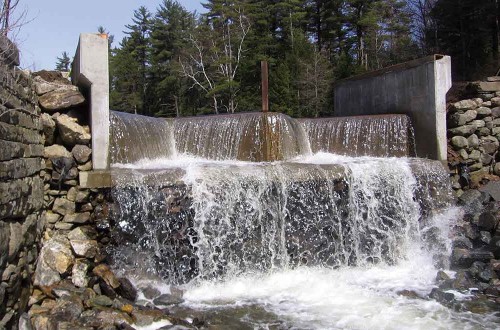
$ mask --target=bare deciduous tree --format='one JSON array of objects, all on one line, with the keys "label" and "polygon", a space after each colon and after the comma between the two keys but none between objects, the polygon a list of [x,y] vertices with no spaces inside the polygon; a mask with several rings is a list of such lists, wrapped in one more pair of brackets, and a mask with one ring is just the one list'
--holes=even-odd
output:
[{"label": "bare deciduous tree", "polygon": [[[190,35],[189,40],[193,47],[191,52],[184,58],[180,60],[183,75],[193,81],[193,87],[197,86],[203,90],[206,94],[212,98],[215,113],[219,113],[220,106],[223,106],[228,113],[233,113],[237,110],[236,96],[239,90],[235,80],[244,51],[244,41],[250,29],[250,21],[244,14],[241,8],[234,9],[232,17],[223,17],[219,20],[222,24],[208,24],[207,30],[199,32],[207,34],[200,37]],[[219,102],[220,95],[225,93],[227,97],[227,101],[223,103]]]}]

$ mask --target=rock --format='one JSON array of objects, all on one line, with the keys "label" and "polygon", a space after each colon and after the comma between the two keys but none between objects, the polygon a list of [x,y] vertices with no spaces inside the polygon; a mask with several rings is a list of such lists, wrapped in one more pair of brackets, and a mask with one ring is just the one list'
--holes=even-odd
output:
[{"label": "rock", "polygon": [[451,302],[454,300],[454,296],[452,293],[446,292],[443,291],[437,288],[433,288],[430,294],[429,293],[429,297],[443,304],[446,304]]},{"label": "rock", "polygon": [[54,316],[58,322],[63,321],[74,321],[80,316],[84,309],[81,301],[78,297],[74,296],[69,296],[62,299],[58,299],[54,308],[51,310],[50,315]]},{"label": "rock", "polygon": [[458,153],[459,153],[459,155],[462,159],[466,160],[470,157],[469,156],[467,152],[465,149],[460,149]]},{"label": "rock", "polygon": [[70,240],[70,243],[73,250],[77,256],[88,258],[94,258],[97,254],[99,250],[98,242],[94,240]]},{"label": "rock", "polygon": [[84,145],[89,143],[91,138],[90,134],[84,127],[79,125],[74,118],[72,118],[66,115],[61,115],[57,117],[56,121],[59,133],[62,140],[66,145],[73,146],[80,144]]},{"label": "rock", "polygon": [[475,149],[469,154],[469,159],[477,161],[479,161],[481,157],[481,152]]},{"label": "rock", "polygon": [[55,121],[52,119],[50,115],[46,113],[42,113],[40,119],[41,117],[41,121],[43,128],[43,132],[45,139],[45,146],[49,146],[53,144],[55,140],[54,136],[56,127]]},{"label": "rock", "polygon": [[35,76],[33,80],[35,85],[35,92],[40,96],[49,92],[56,91],[78,91],[78,87],[70,84],[68,80],[63,79],[51,81],[46,81],[40,76]]},{"label": "rock", "polygon": [[77,287],[83,288],[87,287],[89,283],[89,279],[87,275],[87,274],[89,267],[88,263],[78,260],[77,260],[73,266],[72,271],[72,283]]},{"label": "rock", "polygon": [[477,261],[488,262],[492,259],[494,259],[493,253],[489,251],[477,250],[469,250],[458,248],[454,248],[452,254],[452,263],[454,266],[465,267],[467,268],[471,266],[473,262]]},{"label": "rock", "polygon": [[473,244],[469,238],[462,236],[460,236],[453,239],[453,247],[467,249],[469,250],[473,248]]},{"label": "rock", "polygon": [[158,306],[161,305],[175,305],[180,304],[184,301],[181,296],[177,295],[167,294],[163,294],[158,297],[159,298],[154,299],[153,303]]},{"label": "rock", "polygon": [[68,234],[68,239],[73,240],[95,240],[97,237],[97,233],[95,229],[93,227],[89,226],[81,226],[77,228],[76,228],[69,233]]},{"label": "rock", "polygon": [[6,264],[8,260],[9,246],[10,231],[10,227],[8,223],[4,223],[3,221],[0,221],[0,269],[3,269]]},{"label": "rock", "polygon": [[475,148],[479,147],[480,141],[477,135],[473,134],[469,136],[467,140],[470,148]]},{"label": "rock", "polygon": [[88,171],[92,170],[92,163],[93,162],[89,161],[88,162],[82,165],[78,166],[78,170],[81,171]]},{"label": "rock", "polygon": [[112,301],[109,297],[101,295],[99,295],[89,300],[89,307],[100,306],[102,306],[109,307],[113,305],[113,299]]},{"label": "rock", "polygon": [[477,103],[473,100],[467,99],[469,100],[464,100],[457,102],[453,104],[453,108],[458,111],[463,111],[477,108]]},{"label": "rock", "polygon": [[483,197],[483,196],[480,191],[476,190],[468,190],[464,192],[464,193],[459,199],[459,203],[460,205],[469,206],[474,204],[478,204],[482,205]]},{"label": "rock", "polygon": [[64,236],[56,235],[45,243],[40,253],[35,273],[34,284],[40,286],[50,286],[60,281],[60,275],[69,271],[74,263],[74,259],[69,242]]},{"label": "rock", "polygon": [[148,286],[146,288],[142,288],[141,291],[145,298],[150,300],[156,298],[161,295],[161,293],[158,289]]},{"label": "rock", "polygon": [[490,100],[492,104],[492,106],[496,107],[500,106],[500,97],[495,97]]},{"label": "rock", "polygon": [[467,148],[468,146],[468,141],[465,137],[461,136],[455,136],[451,139],[451,143],[456,149]]},{"label": "rock", "polygon": [[480,233],[479,240],[486,245],[489,245],[491,241],[491,234],[489,232],[485,231],[480,231]]},{"label": "rock", "polygon": [[59,145],[53,145],[44,148],[44,158],[48,158],[50,159],[63,157],[64,158],[72,158],[72,154],[63,146]]},{"label": "rock", "polygon": [[484,107],[483,106],[477,109],[476,110],[477,116],[481,118],[483,118],[491,115],[492,114],[492,110],[490,108]]},{"label": "rock", "polygon": [[66,194],[66,198],[70,201],[75,202],[78,191],[76,187],[71,187]]},{"label": "rock", "polygon": [[119,287],[120,286],[120,282],[118,279],[111,270],[108,265],[104,264],[100,264],[93,269],[93,273],[100,278],[108,285],[112,288],[115,289]]},{"label": "rock", "polygon": [[475,286],[474,282],[469,272],[461,270],[456,273],[455,278],[452,284],[452,288],[459,290],[464,290],[464,291]]},{"label": "rock", "polygon": [[490,129],[485,127],[482,127],[477,130],[478,131],[478,135],[482,137],[486,136],[491,135],[491,131]]},{"label": "rock", "polygon": [[476,119],[478,113],[474,110],[469,110],[462,114],[458,113],[453,114],[450,118],[449,123],[452,127],[457,127],[465,125],[465,124],[470,122],[475,119]]},{"label": "rock", "polygon": [[79,144],[74,146],[71,152],[73,156],[78,164],[84,164],[90,160],[91,153],[91,149],[88,147],[84,145],[79,145]]},{"label": "rock", "polygon": [[[498,181],[490,181],[489,183],[479,188],[479,191],[489,194],[490,197],[496,201],[500,201],[500,182]],[[499,175],[496,172],[496,168],[500,163],[495,164],[495,174]],[[499,169],[499,173],[500,175],[500,171]]]},{"label": "rock", "polygon": [[[75,200],[76,203],[83,203],[87,202],[89,198],[89,194],[90,194],[88,190],[79,190],[76,195]],[[83,209],[82,212],[85,212]]]},{"label": "rock", "polygon": [[479,216],[479,220],[478,224],[479,228],[484,229],[482,230],[490,231],[496,228],[497,224],[498,224],[498,220],[496,216],[490,212],[484,212]]},{"label": "rock", "polygon": [[80,213],[68,214],[64,216],[63,222],[77,224],[85,224],[90,222],[90,212],[83,212],[85,213]]},{"label": "rock", "polygon": [[483,154],[481,154],[480,160],[483,165],[490,165],[494,158],[490,155],[485,153]]},{"label": "rock", "polygon": [[124,278],[119,278],[120,285],[116,290],[117,293],[124,298],[129,300],[133,302],[137,299],[138,294],[136,289],[128,279]]},{"label": "rock", "polygon": [[491,109],[491,114],[493,118],[497,118],[500,117],[500,107],[495,107]]},{"label": "rock", "polygon": [[161,320],[167,316],[161,311],[152,309],[154,310],[133,310],[132,315],[136,321],[135,323],[137,326],[144,327],[150,325],[154,322],[157,322]]},{"label": "rock", "polygon": [[472,125],[476,127],[476,129],[482,128],[486,126],[486,125],[485,121],[481,120],[472,120],[474,121],[470,122],[470,125]]},{"label": "rock", "polygon": [[39,97],[39,102],[41,106],[44,110],[49,112],[53,112],[84,104],[85,103],[85,99],[82,94],[78,91],[72,90],[54,90],[43,95]]},{"label": "rock", "polygon": [[476,129],[477,128],[473,125],[465,125],[456,128],[450,129],[449,132],[453,135],[468,136],[474,133]]},{"label": "rock", "polygon": [[59,214],[64,216],[66,215],[70,215],[75,213],[76,206],[75,203],[61,197],[56,199],[52,208],[52,211]]}]

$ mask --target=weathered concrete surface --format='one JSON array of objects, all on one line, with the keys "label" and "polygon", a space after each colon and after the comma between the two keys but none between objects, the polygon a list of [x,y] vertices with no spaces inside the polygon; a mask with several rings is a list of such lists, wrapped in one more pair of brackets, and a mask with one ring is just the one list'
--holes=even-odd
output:
[{"label": "weathered concrete surface", "polygon": [[102,34],[87,34],[80,34],[79,44],[75,56],[72,69],[72,80],[75,85],[87,89],[90,93],[91,132],[92,136],[92,162],[94,170],[103,170],[109,168],[109,81],[108,58],[108,43],[107,36]]},{"label": "weathered concrete surface", "polygon": [[446,129],[446,93],[451,87],[451,59],[447,56],[436,55],[405,63],[338,82],[335,88],[335,99],[334,103],[336,116],[344,116],[382,114],[407,114],[412,120],[415,132],[417,156],[443,161],[447,160]]},{"label": "weathered concrete surface", "polygon": [[112,186],[111,172],[102,170],[100,171],[80,172],[79,175],[80,187],[85,188],[106,188]]}]

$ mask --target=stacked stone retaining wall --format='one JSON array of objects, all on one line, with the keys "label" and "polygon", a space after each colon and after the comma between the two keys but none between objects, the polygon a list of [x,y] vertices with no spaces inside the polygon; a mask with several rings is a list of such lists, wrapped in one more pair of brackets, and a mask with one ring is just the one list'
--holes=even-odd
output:
[{"label": "stacked stone retaining wall", "polygon": [[16,328],[19,316],[26,310],[32,289],[31,276],[34,272],[38,251],[37,242],[41,232],[40,222],[43,205],[44,186],[43,181],[44,170],[43,151],[44,151],[41,118],[41,113],[30,75],[17,68],[19,56],[16,46],[4,37],[0,37],[0,276],[0,328]]}]

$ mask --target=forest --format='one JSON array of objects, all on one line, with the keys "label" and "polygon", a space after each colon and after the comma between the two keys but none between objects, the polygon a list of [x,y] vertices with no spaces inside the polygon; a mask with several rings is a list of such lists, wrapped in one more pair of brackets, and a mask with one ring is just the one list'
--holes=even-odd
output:
[{"label": "forest", "polygon": [[[260,61],[267,61],[269,66],[269,99],[271,111],[280,112],[296,117],[316,117],[332,115],[333,84],[340,79],[432,54],[444,54],[452,56],[454,81],[468,80],[496,74],[499,69],[498,40],[499,0],[209,0],[204,2],[205,12],[201,14],[189,12],[174,0],[163,0],[153,13],[141,6],[131,14],[130,24],[125,26],[126,37],[119,41],[114,40],[110,31],[110,101],[112,109],[146,115],[167,117],[256,111],[260,109]],[[66,63],[64,56],[58,59],[58,67]],[[98,27],[101,33],[109,32],[104,28]]]}]

